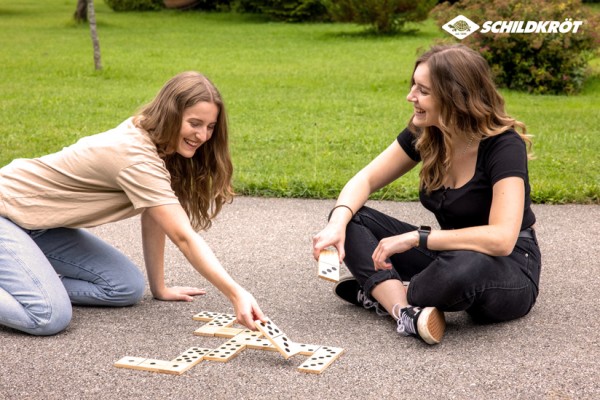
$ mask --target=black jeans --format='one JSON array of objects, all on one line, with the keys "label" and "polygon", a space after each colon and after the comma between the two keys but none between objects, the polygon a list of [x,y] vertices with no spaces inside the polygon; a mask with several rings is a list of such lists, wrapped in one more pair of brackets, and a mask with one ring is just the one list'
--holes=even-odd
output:
[{"label": "black jeans", "polygon": [[509,256],[500,256],[496,257],[473,251],[433,251],[417,248],[391,256],[390,261],[394,268],[390,270],[375,271],[371,257],[380,240],[414,230],[418,227],[400,221],[368,207],[362,207],[347,226],[345,248],[346,254],[345,263],[368,297],[376,285],[388,279],[396,279],[410,282],[407,295],[409,304],[422,307],[431,306],[436,307],[442,311],[466,311],[476,319],[482,321],[504,321],[518,318],[527,314],[535,303],[537,297],[541,265],[541,255],[534,231],[531,238],[519,238],[513,251]]}]

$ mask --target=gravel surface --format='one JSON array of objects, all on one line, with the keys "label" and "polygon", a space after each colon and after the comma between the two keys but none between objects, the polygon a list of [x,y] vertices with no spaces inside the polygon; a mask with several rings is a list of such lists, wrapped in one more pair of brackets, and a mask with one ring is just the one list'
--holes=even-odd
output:
[{"label": "gravel surface", "polygon": [[[0,399],[284,399],[586,399],[600,399],[600,321],[598,310],[600,267],[598,256],[600,232],[600,205],[534,206],[543,260],[540,298],[530,314],[519,320],[495,325],[477,325],[463,313],[447,313],[447,333],[439,346],[428,346],[418,340],[397,335],[393,320],[342,302],[331,294],[332,283],[317,278],[317,267],[311,253],[311,236],[322,228],[333,200],[270,199],[241,197],[226,206],[210,230],[202,234],[233,277],[255,295],[265,313],[296,342],[341,347],[347,352],[320,375],[301,373],[296,369],[307,357],[298,355],[286,360],[275,352],[247,350],[227,363],[204,361],[179,376],[116,368],[112,364],[124,356],[132,356],[170,360],[191,346],[216,348],[227,339],[192,335],[203,323],[191,319],[199,311],[234,312],[228,301],[195,272],[173,245],[167,245],[167,284],[204,287],[208,293],[187,304],[153,300],[148,289],[139,305],[123,308],[75,307],[73,320],[67,331],[52,337],[33,337],[0,326]],[[143,266],[139,222],[136,218],[92,230]],[[435,224],[432,216],[417,203],[369,202],[371,206],[415,224]]]}]

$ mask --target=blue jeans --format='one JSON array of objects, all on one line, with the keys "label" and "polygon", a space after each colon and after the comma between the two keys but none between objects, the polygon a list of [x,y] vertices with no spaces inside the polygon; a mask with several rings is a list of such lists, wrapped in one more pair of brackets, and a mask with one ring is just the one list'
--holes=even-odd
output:
[{"label": "blue jeans", "polygon": [[145,282],[142,272],[124,255],[116,249],[85,230],[61,228],[32,231],[23,229],[4,217],[0,217],[0,324],[34,335],[53,335],[63,330],[69,325],[72,314],[72,304],[103,306],[125,306],[134,304],[140,300],[144,292]]},{"label": "blue jeans", "polygon": [[416,226],[402,222],[370,208],[362,207],[347,225],[345,249],[346,253],[345,263],[368,297],[376,285],[388,279],[396,279],[410,282],[407,295],[409,304],[423,307],[432,306],[444,311],[466,311],[477,320],[484,322],[512,320],[526,315],[534,305],[537,297],[541,265],[541,255],[534,232],[532,238],[519,238],[513,251],[509,256],[495,257],[472,251],[430,251],[416,247],[406,252],[393,255],[389,259],[394,268],[390,270],[375,271],[371,257],[380,240],[384,238],[416,230]]}]

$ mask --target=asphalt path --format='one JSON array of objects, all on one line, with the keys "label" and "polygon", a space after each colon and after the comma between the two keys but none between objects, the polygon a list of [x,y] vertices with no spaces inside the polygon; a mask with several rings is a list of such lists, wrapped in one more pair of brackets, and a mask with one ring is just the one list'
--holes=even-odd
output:
[{"label": "asphalt path", "polygon": [[[598,259],[600,231],[600,205],[533,205],[543,260],[540,295],[532,313],[521,319],[502,324],[477,325],[464,313],[447,313],[447,332],[441,344],[431,347],[416,339],[398,336],[393,320],[345,303],[331,295],[332,283],[317,278],[317,267],[311,252],[311,236],[322,228],[333,200],[272,199],[239,197],[224,209],[209,231],[202,233],[228,271],[256,297],[265,313],[295,342],[345,348],[345,353],[320,375],[303,373],[296,369],[308,358],[299,354],[286,360],[276,352],[247,350],[228,362],[203,361],[180,376],[117,368],[112,364],[125,356],[170,360],[189,347],[217,348],[227,339],[192,335],[203,323],[191,319],[199,311],[233,313],[230,302],[200,276],[171,243],[166,248],[166,281],[170,285],[206,287],[208,293],[187,304],[153,300],[148,289],[140,304],[125,308],[75,307],[72,324],[63,333],[50,337],[33,337],[0,326],[0,399],[345,399],[600,399],[600,329],[599,306],[600,266]],[[95,233],[117,247],[143,267],[139,218],[91,229]],[[417,203],[373,202],[368,205],[414,224],[436,224],[431,215]]]}]

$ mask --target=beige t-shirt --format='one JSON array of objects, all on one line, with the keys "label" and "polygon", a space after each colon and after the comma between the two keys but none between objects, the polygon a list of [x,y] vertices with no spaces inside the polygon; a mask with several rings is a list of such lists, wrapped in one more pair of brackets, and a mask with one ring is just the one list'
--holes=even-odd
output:
[{"label": "beige t-shirt", "polygon": [[131,117],[114,129],[95,135],[86,137],[56,153],[33,159],[17,159],[0,169],[0,215],[8,218],[25,229],[43,229],[59,227],[91,227],[131,217],[140,213],[147,207],[180,203],[171,186],[171,178],[163,160],[159,157],[155,146],[146,132],[135,127]]}]

